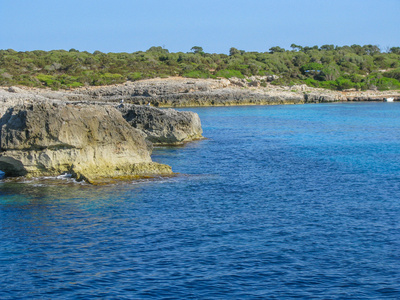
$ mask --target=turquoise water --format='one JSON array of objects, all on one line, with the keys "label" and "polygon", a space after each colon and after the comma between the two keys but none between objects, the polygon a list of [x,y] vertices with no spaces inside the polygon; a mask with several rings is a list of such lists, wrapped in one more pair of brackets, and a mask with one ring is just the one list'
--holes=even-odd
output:
[{"label": "turquoise water", "polygon": [[159,148],[154,151],[153,160],[171,165],[181,175],[171,178],[97,187],[74,183],[67,180],[36,180],[22,183],[0,182],[0,299],[243,299],[283,299],[288,298],[343,299],[400,299],[400,103],[359,103],[354,104],[323,104],[284,106],[264,106],[188,109],[199,113],[207,139],[176,148]]}]

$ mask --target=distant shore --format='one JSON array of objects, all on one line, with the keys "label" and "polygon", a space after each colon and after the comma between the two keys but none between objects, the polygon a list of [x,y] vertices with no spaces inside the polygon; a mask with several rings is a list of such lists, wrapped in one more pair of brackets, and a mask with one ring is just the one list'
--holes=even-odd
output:
[{"label": "distant shore", "polygon": [[198,79],[175,77],[150,79],[98,87],[83,87],[74,89],[54,91],[50,89],[33,88],[22,86],[14,87],[0,87],[0,100],[4,101],[21,100],[33,100],[48,99],[65,101],[100,102],[115,103],[122,102],[143,105],[150,105],[158,107],[186,107],[209,106],[258,105],[291,104],[335,102],[360,101],[383,101],[387,98],[392,98],[396,101],[400,101],[400,90],[382,91],[376,91],[372,90],[362,91],[349,90],[345,91],[334,91],[325,89],[309,87],[305,85],[283,86],[278,86],[270,84],[263,84],[264,78],[260,76],[255,76],[245,79],[234,78],[226,79]]}]

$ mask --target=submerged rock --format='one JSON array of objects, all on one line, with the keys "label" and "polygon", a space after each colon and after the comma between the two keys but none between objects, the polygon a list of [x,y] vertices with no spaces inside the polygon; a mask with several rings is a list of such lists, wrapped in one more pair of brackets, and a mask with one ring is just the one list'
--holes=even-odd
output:
[{"label": "submerged rock", "polygon": [[158,145],[173,144],[178,144],[202,138],[202,131],[201,122],[198,114],[187,111],[178,111],[171,109],[161,109],[148,106],[130,105],[120,105],[118,108],[125,120],[132,126],[140,130],[146,134],[148,140],[153,143]]},{"label": "submerged rock", "polygon": [[74,177],[92,182],[101,178],[110,178],[132,176],[164,175],[172,173],[171,168],[168,166],[152,162],[145,138],[143,133],[133,128],[125,121],[120,112],[111,106],[89,105],[76,105],[44,101],[36,103],[27,103],[8,108],[0,120],[0,168],[9,176],[53,176],[65,173],[72,173]]}]

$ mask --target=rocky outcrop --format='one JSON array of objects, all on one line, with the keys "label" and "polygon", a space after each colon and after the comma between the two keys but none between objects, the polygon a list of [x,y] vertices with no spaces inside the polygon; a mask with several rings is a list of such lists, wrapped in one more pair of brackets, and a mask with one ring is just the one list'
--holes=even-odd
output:
[{"label": "rocky outcrop", "polygon": [[71,98],[95,101],[114,102],[123,100],[127,103],[142,105],[151,104],[152,106],[165,107],[215,106],[244,105],[263,105],[286,104],[316,103],[346,101],[381,101],[385,98],[392,97],[396,100],[400,100],[400,93],[396,91],[368,91],[342,92],[310,87],[305,85],[283,86],[277,86],[269,83],[279,78],[274,75],[269,76],[253,76],[245,79],[241,78],[217,79],[199,79],[179,78],[153,79],[134,82],[128,82],[124,84],[110,87],[97,87],[79,89],[74,91],[75,95]]},{"label": "rocky outcrop", "polygon": [[114,102],[123,100],[127,103],[142,105],[150,104],[159,107],[179,107],[202,106],[221,106],[234,105],[263,104],[304,103],[304,95],[300,93],[295,93],[285,90],[274,88],[257,88],[263,79],[265,83],[269,78],[262,79],[254,77],[249,81],[245,79],[234,78],[226,79],[198,79],[176,78],[146,80],[128,83],[112,87],[90,88],[79,90],[79,93],[86,95],[87,99],[94,101]]},{"label": "rocky outcrop", "polygon": [[171,109],[159,109],[154,107],[124,104],[117,107],[126,121],[133,127],[140,130],[146,134],[146,138],[151,142],[157,145],[174,145],[202,138],[202,131],[201,122],[199,116],[195,113],[187,111],[178,111]]},{"label": "rocky outcrop", "polygon": [[48,101],[40,101],[35,103],[26,103],[9,108],[0,120],[0,168],[9,176],[35,176],[58,175],[64,173],[70,173],[78,179],[84,179],[90,182],[95,182],[104,178],[133,178],[138,176],[161,175],[172,174],[170,167],[152,162],[150,156],[143,133],[129,125],[124,119],[119,111],[110,106],[59,103]]},{"label": "rocky outcrop", "polygon": [[307,103],[333,102],[344,101],[346,100],[340,93],[336,92],[315,91],[314,91],[307,93],[304,94],[304,102]]}]

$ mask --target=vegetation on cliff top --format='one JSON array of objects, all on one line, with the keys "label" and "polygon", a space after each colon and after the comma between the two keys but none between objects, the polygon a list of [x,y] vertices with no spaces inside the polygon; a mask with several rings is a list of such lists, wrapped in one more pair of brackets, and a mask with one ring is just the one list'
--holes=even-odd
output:
[{"label": "vegetation on cliff top", "polygon": [[334,46],[330,45],[307,47],[292,44],[290,51],[277,46],[270,48],[268,52],[248,52],[234,48],[230,48],[229,55],[205,53],[202,47],[194,46],[189,53],[172,53],[161,47],[152,47],[146,51],[140,51],[132,53],[103,53],[99,51],[92,53],[71,49],[67,51],[63,50],[18,52],[11,49],[0,51],[0,86],[22,85],[36,87],[50,87],[54,89],[106,85],[157,77],[180,76],[198,78],[236,77],[278,75],[279,79],[272,83],[280,85],[306,84],[310,86],[338,90],[355,89],[359,90],[376,89],[381,90],[400,89],[400,47],[393,47],[384,53],[377,46],[371,45]]}]

